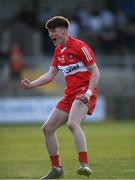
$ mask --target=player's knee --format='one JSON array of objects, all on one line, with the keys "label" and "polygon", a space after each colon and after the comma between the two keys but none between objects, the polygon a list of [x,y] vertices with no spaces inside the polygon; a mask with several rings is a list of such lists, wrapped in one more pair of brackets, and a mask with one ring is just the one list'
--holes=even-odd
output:
[{"label": "player's knee", "polygon": [[73,132],[77,127],[77,125],[76,124],[72,122],[68,122],[67,125],[71,132]]},{"label": "player's knee", "polygon": [[52,132],[51,128],[49,128],[45,123],[42,127],[42,130],[45,136],[50,135]]}]

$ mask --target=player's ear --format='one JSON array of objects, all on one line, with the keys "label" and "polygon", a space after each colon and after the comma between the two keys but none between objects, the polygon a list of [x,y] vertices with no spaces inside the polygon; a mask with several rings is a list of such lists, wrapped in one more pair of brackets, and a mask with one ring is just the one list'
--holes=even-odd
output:
[{"label": "player's ear", "polygon": [[66,32],[66,29],[64,28],[62,32],[63,36]]},{"label": "player's ear", "polygon": [[62,35],[66,34],[65,33],[64,28],[62,31]]}]

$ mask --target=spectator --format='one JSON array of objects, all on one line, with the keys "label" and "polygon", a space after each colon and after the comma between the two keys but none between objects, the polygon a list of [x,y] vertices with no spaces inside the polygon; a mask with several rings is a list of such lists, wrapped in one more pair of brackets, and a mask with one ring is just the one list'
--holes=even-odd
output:
[{"label": "spectator", "polygon": [[131,52],[135,52],[135,17],[129,17],[128,30],[127,29],[128,39],[128,48]]},{"label": "spectator", "polygon": [[127,53],[127,44],[128,38],[127,34],[128,24],[128,19],[125,14],[121,9],[117,9],[116,16],[116,26],[118,35],[117,40],[117,53],[121,54],[125,54],[126,51]]},{"label": "spectator", "polygon": [[10,56],[9,66],[11,79],[14,80],[19,80],[21,79],[22,65],[22,53],[20,49],[18,44],[16,43],[14,43],[11,49]]},{"label": "spectator", "polygon": [[77,17],[75,15],[71,15],[70,22],[69,32],[72,36],[77,37],[78,37],[79,33],[79,25]]},{"label": "spectator", "polygon": [[115,53],[113,52],[117,49],[115,48],[116,46],[117,36],[117,32],[111,25],[107,25],[109,26],[104,27],[103,32],[102,32],[100,37],[101,45],[101,49],[103,53],[108,54]]}]

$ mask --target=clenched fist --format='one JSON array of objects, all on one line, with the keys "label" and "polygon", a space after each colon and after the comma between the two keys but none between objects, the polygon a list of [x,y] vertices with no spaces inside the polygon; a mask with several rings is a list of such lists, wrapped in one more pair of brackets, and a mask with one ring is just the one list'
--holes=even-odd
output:
[{"label": "clenched fist", "polygon": [[29,89],[32,88],[32,84],[30,80],[26,78],[22,80],[21,83],[21,87],[25,89]]},{"label": "clenched fist", "polygon": [[87,104],[89,102],[90,96],[87,94],[82,94],[78,96],[74,99],[77,99],[81,101],[85,104]]}]

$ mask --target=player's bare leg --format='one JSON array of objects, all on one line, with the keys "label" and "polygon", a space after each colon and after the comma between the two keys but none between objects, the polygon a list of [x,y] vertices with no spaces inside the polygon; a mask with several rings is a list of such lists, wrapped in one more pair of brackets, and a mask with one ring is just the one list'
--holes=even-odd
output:
[{"label": "player's bare leg", "polygon": [[42,127],[45,138],[45,141],[46,145],[49,155],[56,155],[58,153],[57,144],[57,140],[55,132],[56,128],[57,129],[61,126],[67,121],[68,117],[68,113],[62,111],[56,108],[52,111],[52,112],[48,118],[48,120],[44,123]]},{"label": "player's bare leg", "polygon": [[58,145],[57,138],[55,132],[55,130],[59,128],[61,126],[67,121],[68,117],[68,113],[62,111],[56,108],[55,108],[50,115],[48,119],[44,124],[42,127],[45,138],[45,143],[47,148],[48,154],[49,154],[52,165],[52,170],[45,176],[40,179],[56,179],[61,177],[65,174],[64,173],[61,166],[59,159]]},{"label": "player's bare leg", "polygon": [[80,164],[80,168],[77,171],[78,174],[80,175],[84,175],[89,176],[92,172],[92,170],[88,167],[87,150],[86,139],[84,134],[80,126],[80,124],[83,119],[86,115],[88,111],[88,106],[81,101],[79,100],[75,100],[72,105],[72,107],[69,116],[68,122],[68,126],[72,133],[74,137],[74,141],[76,148],[77,152],[78,152]]}]

